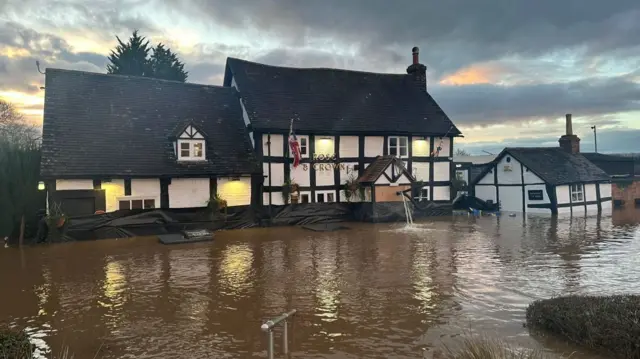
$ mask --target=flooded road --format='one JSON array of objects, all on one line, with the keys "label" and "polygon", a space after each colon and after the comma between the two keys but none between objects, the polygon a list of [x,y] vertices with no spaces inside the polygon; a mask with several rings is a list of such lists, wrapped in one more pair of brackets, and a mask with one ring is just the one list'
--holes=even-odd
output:
[{"label": "flooded road", "polygon": [[[291,309],[299,310],[290,333],[290,349],[297,358],[421,358],[421,348],[437,346],[461,334],[476,333],[505,338],[511,342],[530,347],[543,347],[558,352],[575,350],[552,341],[531,337],[523,325],[526,306],[535,299],[570,293],[610,294],[615,293],[640,293],[640,211],[634,210],[603,217],[573,218],[519,217],[450,218],[427,220],[408,230],[401,224],[349,224],[350,230],[322,234],[292,227],[219,232],[214,242],[172,246],[161,245],[153,238],[109,240],[14,249],[0,249],[0,322],[22,327],[39,337],[57,354],[64,345],[79,358],[124,358],[266,358],[266,336],[260,330],[260,323]],[[280,351],[280,334],[276,333],[276,352]],[[578,358],[597,358],[582,354]]]}]

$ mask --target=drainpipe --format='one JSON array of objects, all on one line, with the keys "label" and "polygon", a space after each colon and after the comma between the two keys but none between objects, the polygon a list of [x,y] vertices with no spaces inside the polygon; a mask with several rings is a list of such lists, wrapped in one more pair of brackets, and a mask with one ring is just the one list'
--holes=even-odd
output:
[{"label": "drainpipe", "polygon": [[271,208],[272,202],[272,182],[271,161],[271,146],[270,133],[268,133],[267,136],[268,142],[267,140],[268,150],[268,155],[269,159],[268,166],[269,186],[270,187],[269,196],[269,210],[270,222],[272,219],[272,206]]}]

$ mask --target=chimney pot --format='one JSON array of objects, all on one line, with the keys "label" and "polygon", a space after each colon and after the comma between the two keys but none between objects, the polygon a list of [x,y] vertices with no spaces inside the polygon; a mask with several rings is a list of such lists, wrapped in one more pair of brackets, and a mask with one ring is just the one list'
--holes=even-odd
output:
[{"label": "chimney pot", "polygon": [[573,134],[572,127],[572,114],[566,114],[566,135],[571,135]]},{"label": "chimney pot", "polygon": [[417,47],[413,47],[412,50],[413,60],[413,64],[419,64],[419,48]]}]

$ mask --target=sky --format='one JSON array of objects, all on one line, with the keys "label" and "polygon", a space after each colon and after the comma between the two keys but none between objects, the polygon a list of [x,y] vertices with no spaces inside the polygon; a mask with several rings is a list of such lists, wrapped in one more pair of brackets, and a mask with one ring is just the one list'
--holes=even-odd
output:
[{"label": "sky", "polygon": [[106,73],[107,56],[116,43],[116,35],[125,40],[135,28],[153,44],[162,42],[175,51],[186,64],[190,82],[221,85],[226,57],[230,56],[275,65],[303,67],[331,67],[386,73],[404,73],[411,62],[412,46],[420,47],[420,59],[428,68],[428,90],[463,133],[456,146],[474,154],[497,153],[506,146],[554,146],[565,130],[565,113],[573,113],[573,130],[581,139],[582,152],[594,151],[594,134],[591,126],[596,125],[598,152],[640,152],[640,2],[636,0],[482,0],[313,0],[0,0],[0,97],[15,104],[30,122],[41,124],[44,104],[44,76],[37,71],[36,59],[43,70],[50,67]]}]

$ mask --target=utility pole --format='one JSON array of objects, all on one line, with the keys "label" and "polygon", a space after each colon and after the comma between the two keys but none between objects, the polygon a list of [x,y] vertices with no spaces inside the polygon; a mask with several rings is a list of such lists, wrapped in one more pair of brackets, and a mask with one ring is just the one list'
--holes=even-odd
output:
[{"label": "utility pole", "polygon": [[597,143],[597,134],[596,125],[592,125],[594,126],[591,126],[592,131],[593,129],[594,135],[595,150],[596,154],[598,152]]}]

